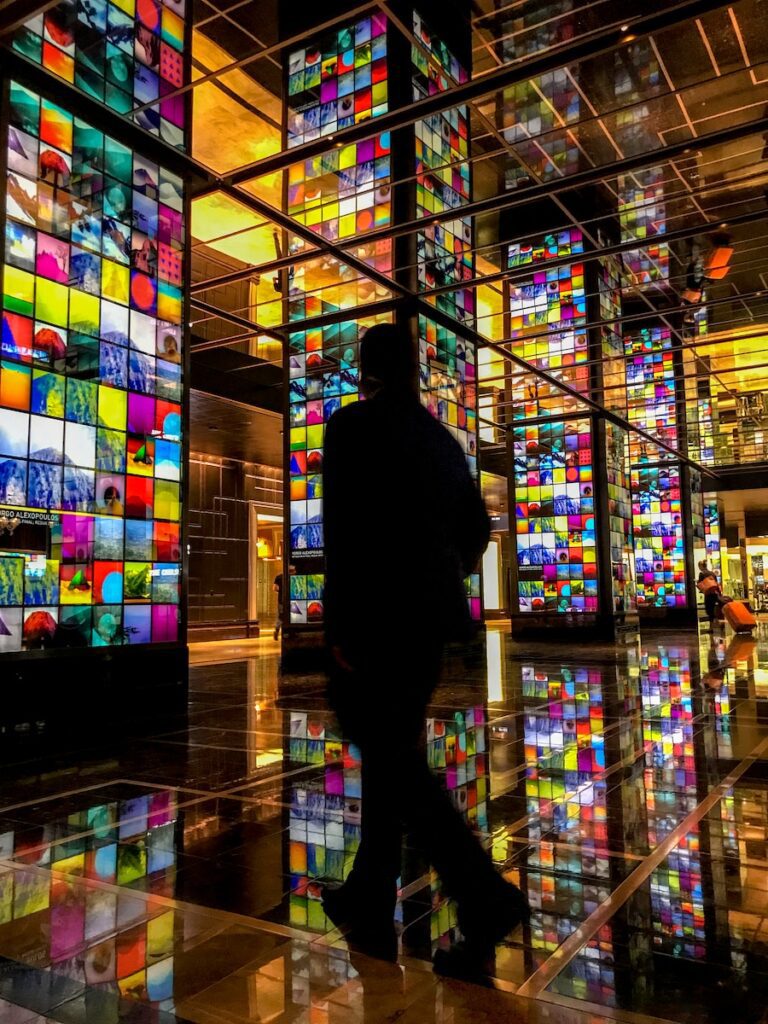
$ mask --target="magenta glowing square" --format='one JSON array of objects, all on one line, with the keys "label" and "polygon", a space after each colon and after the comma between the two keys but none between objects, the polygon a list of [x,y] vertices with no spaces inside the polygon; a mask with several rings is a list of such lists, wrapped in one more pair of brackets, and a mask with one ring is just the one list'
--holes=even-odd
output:
[{"label": "magenta glowing square", "polygon": [[153,605],[152,610],[152,642],[172,642],[178,640],[178,605]]}]

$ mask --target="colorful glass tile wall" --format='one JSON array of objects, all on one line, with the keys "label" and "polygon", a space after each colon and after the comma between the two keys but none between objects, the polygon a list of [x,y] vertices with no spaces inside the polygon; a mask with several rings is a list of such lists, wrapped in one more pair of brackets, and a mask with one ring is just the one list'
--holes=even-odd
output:
[{"label": "colorful glass tile wall", "polygon": [[686,591],[684,535],[681,504],[680,467],[676,464],[633,466],[631,474],[632,508],[637,600],[638,606],[673,607],[687,607]]},{"label": "colorful glass tile wall", "polygon": [[341,883],[346,878],[360,842],[361,784],[359,751],[336,732],[335,726],[323,717],[299,712],[291,712],[288,758],[292,764],[325,766],[322,777],[292,785],[289,818],[290,923],[298,927],[325,929],[325,916],[322,908],[320,879]]},{"label": "colorful glass tile wall", "polygon": [[142,127],[174,146],[183,148],[185,144],[185,96],[170,95],[185,84],[186,0],[65,0],[25,23],[15,36],[12,46],[26,57],[105,104],[117,113],[130,116]]},{"label": "colorful glass tile wall", "polygon": [[[466,204],[471,199],[471,176],[469,158],[469,112],[466,104],[415,122],[416,196],[416,217],[422,219]],[[474,271],[472,222],[470,218],[459,218],[437,225],[429,224],[417,235],[417,275],[420,289],[428,289],[471,279]],[[418,14],[414,11],[414,35],[419,44],[412,47],[413,75],[413,95],[415,100],[443,91],[468,79],[467,72],[441,40],[434,36]],[[474,323],[474,290],[459,288],[434,298],[436,306],[460,321]]]},{"label": "colorful glass tile wall", "polygon": [[706,557],[710,566],[714,571],[722,582],[721,531],[721,523],[720,506],[717,495],[713,493],[704,493],[703,498],[704,527],[706,543]]},{"label": "colorful glass tile wall", "polygon": [[[648,650],[641,649],[640,671],[646,764],[645,773],[649,849],[654,849],[698,803],[693,730],[693,706],[689,650],[683,646]],[[688,957],[704,956],[705,951],[704,911],[699,848],[699,828],[694,827],[650,878],[654,947],[669,952],[682,951]]]},{"label": "colorful glass tile wall", "polygon": [[19,865],[0,872],[0,942],[4,936],[4,926],[18,930],[14,923],[26,918],[31,932],[37,920],[39,932],[47,937],[47,945],[37,951],[35,965],[56,974],[113,987],[121,996],[151,1002],[156,1009],[172,1009],[174,966],[173,952],[175,915],[173,909],[148,918],[131,890],[137,886],[163,897],[173,897],[176,861],[175,834],[177,812],[174,793],[160,791],[151,795],[93,805],[40,827],[0,832],[0,856]]},{"label": "colorful glass tile wall", "polygon": [[[583,238],[580,231],[571,229],[546,236],[541,243],[534,245],[509,245],[507,265],[510,270],[531,265],[536,267],[530,279],[509,282],[509,336],[512,341],[511,350],[514,354],[549,372],[574,388],[585,391],[589,386],[586,296],[583,262],[547,269],[546,260],[584,253]],[[565,412],[573,409],[574,400],[529,375],[514,377],[512,397],[516,418],[526,418]]]},{"label": "colorful glass tile wall", "polygon": [[386,112],[388,103],[386,17],[376,14],[326,33],[309,47],[291,52],[288,59],[288,145],[293,146],[327,135],[366,119]]},{"label": "colorful glass tile wall", "polygon": [[[359,339],[375,319],[351,321],[290,333],[288,360],[290,421],[290,512],[289,559],[300,562],[300,569],[290,580],[290,621],[298,625],[322,621],[324,576],[322,506],[322,466],[325,425],[335,410],[358,399]],[[388,111],[387,21],[383,15],[373,15],[324,34],[315,44],[288,54],[288,113],[287,144],[289,148]],[[342,240],[391,223],[391,173],[389,132],[332,150],[318,157],[289,166],[287,196],[288,212],[295,220],[332,240]],[[289,320],[300,320],[382,297],[355,271],[340,265],[329,283],[315,267],[299,266],[292,277],[288,312]],[[356,247],[357,253],[375,269],[387,274],[391,269],[391,241]],[[295,238],[291,249],[300,250],[304,244]],[[306,570],[314,559],[315,571]]]},{"label": "colorful glass tile wall", "polygon": [[[418,323],[420,391],[423,403],[454,435],[464,449],[472,475],[477,477],[477,401],[475,345],[420,313]],[[460,207],[471,200],[471,178],[469,158],[469,113],[466,104],[415,122],[415,216],[425,221],[436,213]],[[472,219],[459,218],[436,225],[430,224],[417,234],[417,280],[420,291],[472,279],[474,268]],[[440,92],[468,80],[468,73],[438,35],[434,35],[416,11],[412,19],[416,43],[412,47],[412,76],[414,100]],[[474,325],[476,296],[471,288],[458,288],[428,300],[459,322]],[[478,621],[482,613],[480,575],[474,574],[466,580],[471,616]]]},{"label": "colorful glass tile wall", "polygon": [[182,383],[183,186],[180,179],[99,132],[54,103],[11,82],[0,386],[0,509],[21,522],[10,541],[5,538],[0,559],[0,650],[174,641],[179,637]]},{"label": "colorful glass tile wall", "polygon": [[[627,399],[627,416],[630,422],[675,448],[678,441],[677,399],[674,355],[670,329],[654,325],[625,338]],[[630,436],[630,459],[632,463],[664,461],[675,457],[632,432]]]},{"label": "colorful glass tile wall", "polygon": [[518,607],[521,612],[597,612],[598,592],[594,505],[593,442],[590,420],[570,419],[513,428],[513,441],[515,488]]},{"label": "colorful glass tile wall", "polygon": [[632,532],[632,506],[628,457],[629,440],[627,431],[606,420],[606,460],[611,571],[614,612],[633,611],[636,604],[634,573],[634,556]]},{"label": "colorful glass tile wall", "polygon": [[602,397],[606,407],[625,415],[627,411],[626,373],[624,355],[624,342],[621,325],[622,307],[622,288],[624,277],[623,263],[617,258],[604,257],[597,261],[598,272],[597,277],[598,291],[599,317],[604,323],[600,330],[601,344]]}]

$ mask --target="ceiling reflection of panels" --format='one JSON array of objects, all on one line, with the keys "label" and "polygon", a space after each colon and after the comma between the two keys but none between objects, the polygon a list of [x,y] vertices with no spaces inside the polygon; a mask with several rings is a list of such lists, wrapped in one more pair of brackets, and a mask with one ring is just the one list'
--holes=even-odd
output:
[{"label": "ceiling reflection of panels", "polygon": [[[734,252],[729,275],[707,286],[709,330],[720,343],[728,333],[768,319],[768,228],[764,220],[768,182],[768,133],[763,122],[768,115],[768,0],[740,0],[713,10],[711,4],[699,3],[691,16],[673,18],[668,0],[478,0],[471,7],[474,78],[539,57],[554,45],[565,48],[616,25],[616,46],[595,58],[554,62],[548,74],[501,85],[471,102],[473,201],[507,200],[508,213],[488,206],[475,221],[478,332],[490,341],[504,344],[500,253],[507,243],[522,241],[527,203],[509,207],[511,187],[535,188],[539,180],[554,182],[556,230],[579,229],[591,244],[607,225],[568,183],[572,173],[589,174],[594,195],[610,198],[623,214],[616,236],[639,247],[626,261],[644,271],[630,278],[624,302],[636,310],[679,306],[696,259],[704,259],[713,246],[713,230],[728,232]],[[237,289],[238,314],[274,328],[283,322],[281,303],[272,286],[269,265],[277,256],[271,223],[287,227],[283,171],[260,172],[257,161],[277,154],[287,167],[296,158],[283,148],[279,71],[284,56],[277,47],[255,60],[260,50],[276,42],[276,0],[267,0],[262,18],[251,3],[240,18],[235,0],[199,0],[195,36],[196,75],[230,69],[195,89],[195,156],[222,177],[237,170],[243,183],[195,201],[192,232],[211,267],[220,259],[220,273],[262,265],[262,278],[246,297]],[[296,263],[295,272],[320,311],[339,303],[340,243],[361,260],[372,241],[362,232],[338,242],[318,236],[316,258]],[[375,277],[349,292],[345,310],[368,301],[398,301],[398,289],[391,293]],[[344,4],[317,5],[317,33],[332,32]],[[496,389],[516,369],[489,357],[482,364]],[[744,387],[768,377],[768,352],[756,370],[744,370]],[[645,34],[632,26],[653,14],[666,19],[667,26]],[[221,287],[197,294],[223,310],[231,294]],[[625,173],[609,171],[615,160],[646,158]],[[293,32],[287,53],[312,41]],[[688,359],[685,374],[701,376],[703,363]],[[741,364],[748,354],[738,347],[722,355]],[[728,139],[712,146],[705,138],[713,132],[729,133]],[[268,206],[248,209],[248,193]],[[385,226],[375,244],[389,245]],[[452,108],[450,90],[445,92],[445,110]],[[672,232],[678,236],[669,246],[663,236]],[[344,146],[334,135],[327,148]],[[407,106],[401,124],[411,125]]]}]

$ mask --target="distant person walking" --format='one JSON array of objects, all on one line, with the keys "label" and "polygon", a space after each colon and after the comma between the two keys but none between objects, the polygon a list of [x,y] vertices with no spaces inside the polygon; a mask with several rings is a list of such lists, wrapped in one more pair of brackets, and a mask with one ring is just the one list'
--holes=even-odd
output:
[{"label": "distant person walking", "polygon": [[[278,608],[273,637],[276,642],[279,638],[282,627],[284,608],[284,581],[283,574],[281,572],[274,578],[273,589],[277,594]],[[289,576],[294,575],[296,571],[295,567],[292,563],[289,567]]]},{"label": "distant person walking", "polygon": [[696,587],[703,594],[705,609],[711,630],[714,625],[722,594],[720,583],[715,572],[708,567],[707,559],[698,562],[699,574]]},{"label": "distant person walking", "polygon": [[439,680],[443,646],[447,640],[467,638],[471,628],[463,580],[475,568],[489,540],[489,519],[459,443],[422,407],[414,386],[416,371],[411,343],[393,325],[378,325],[368,330],[361,344],[361,388],[366,400],[338,411],[328,423],[324,463],[324,515],[327,564],[325,607],[327,639],[334,661],[328,695],[346,736],[360,747],[362,758],[362,840],[350,875],[342,887],[324,892],[324,907],[333,921],[350,925],[353,943],[390,959],[397,953],[393,919],[401,866],[402,830],[406,825],[440,875],[446,893],[456,901],[463,942],[435,957],[435,970],[464,976],[485,972],[491,964],[496,943],[530,913],[522,892],[502,878],[427,764],[423,736],[427,705]]}]

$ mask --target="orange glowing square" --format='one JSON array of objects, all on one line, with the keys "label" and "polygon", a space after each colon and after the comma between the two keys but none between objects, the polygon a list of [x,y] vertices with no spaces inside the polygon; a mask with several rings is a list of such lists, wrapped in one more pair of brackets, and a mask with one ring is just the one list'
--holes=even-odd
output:
[{"label": "orange glowing square", "polygon": [[47,42],[43,42],[43,50],[42,61],[45,68],[60,77],[71,83],[74,83],[75,67],[73,57],[65,53],[57,47]]},{"label": "orange glowing square", "polygon": [[31,380],[31,369],[9,361],[3,361],[0,365],[0,406],[21,411],[27,411],[30,406]]},{"label": "orange glowing square", "polygon": [[40,140],[68,154],[72,153],[73,145],[73,117],[64,110],[52,102],[43,99],[41,105]]}]

